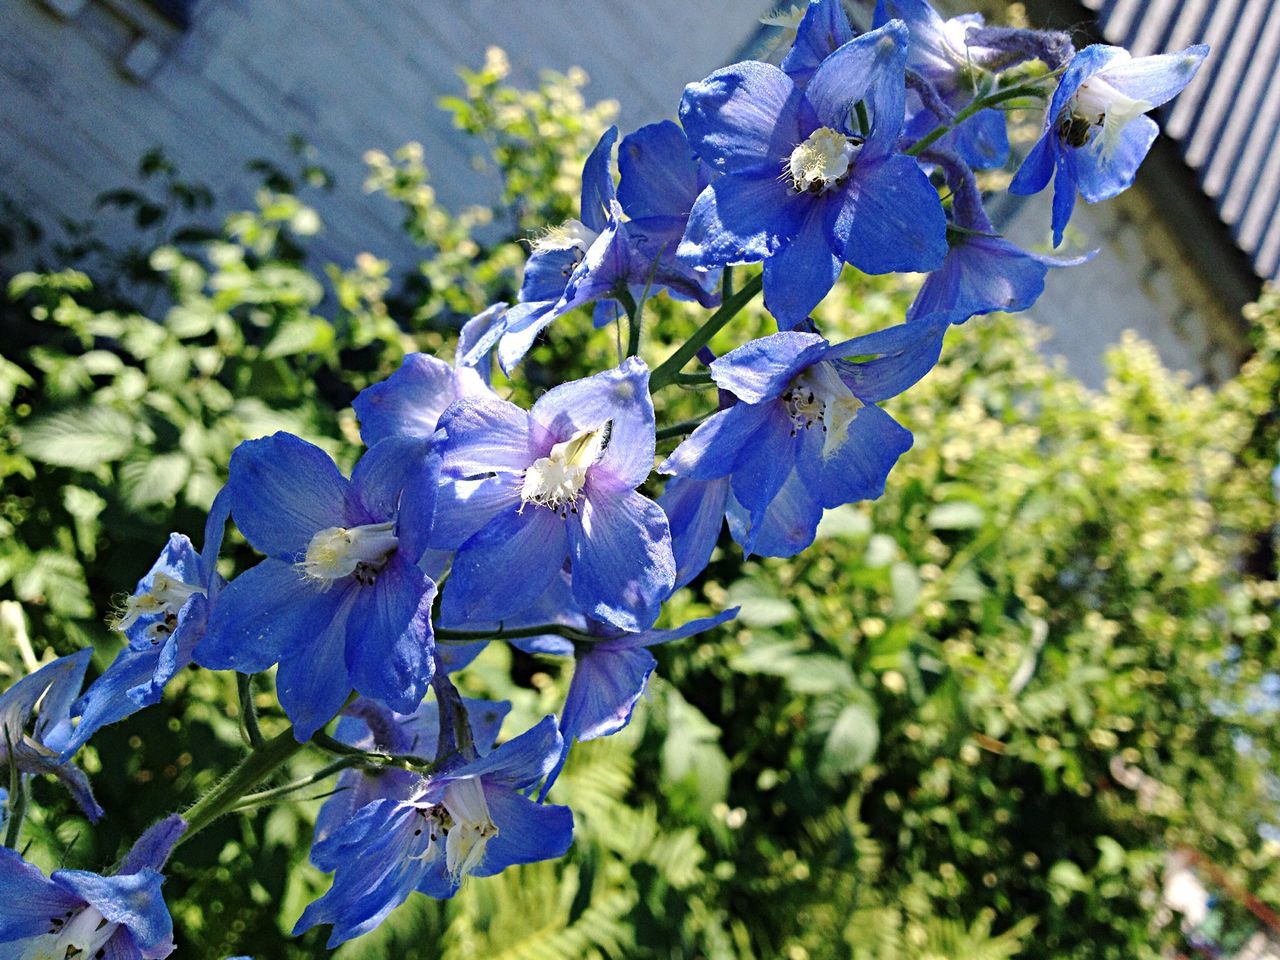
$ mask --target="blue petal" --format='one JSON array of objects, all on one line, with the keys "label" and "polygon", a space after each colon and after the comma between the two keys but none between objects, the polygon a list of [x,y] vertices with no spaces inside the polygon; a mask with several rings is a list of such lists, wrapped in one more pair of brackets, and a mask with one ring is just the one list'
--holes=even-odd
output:
[{"label": "blue petal", "polygon": [[629,218],[686,216],[703,185],[697,158],[681,127],[669,119],[644,126],[622,139],[618,157],[621,179],[618,189],[618,199]]},{"label": "blue petal", "polygon": [[345,769],[339,776],[334,786],[335,792],[325,800],[316,818],[311,859],[318,868],[328,871],[335,870],[345,862],[340,850],[335,860],[326,859],[325,855],[335,853],[327,842],[364,808],[381,800],[406,801],[410,799],[420,779],[417,775],[406,770],[391,768],[377,771]]},{"label": "blue petal", "polygon": [[759,261],[769,257],[798,231],[810,201],[807,195],[797,194],[782,181],[780,160],[778,166],[723,177],[715,181],[699,195],[691,211],[687,229],[677,251],[680,260],[693,266],[707,268]]},{"label": "blue petal", "polygon": [[138,873],[145,869],[162,870],[178,841],[187,830],[188,824],[181,816],[174,814],[156,822],[146,829],[136,841],[115,872],[120,875],[125,875]]},{"label": "blue petal", "polygon": [[1076,174],[1076,152],[1068,150],[1060,150],[1057,155],[1051,223],[1053,235],[1053,244],[1056,248],[1061,244],[1064,232],[1073,211],[1077,195]]},{"label": "blue petal", "polygon": [[753,404],[739,403],[712,416],[693,431],[659,467],[660,471],[694,480],[713,480],[731,473],[743,453],[753,442],[753,438],[773,411],[770,403]]},{"label": "blue petal", "polygon": [[508,401],[492,398],[472,398],[458,401],[447,409],[441,419],[440,426],[445,435],[441,448],[443,474],[453,478],[482,476],[494,471],[523,472],[537,459],[547,455],[555,440],[523,410]]},{"label": "blue petal", "polygon": [[842,214],[849,239],[845,251],[845,260],[864,272],[874,274],[909,271],[930,271],[940,267],[947,253],[945,214],[935,188],[912,157],[897,155],[869,164],[856,163],[845,191],[845,204]]},{"label": "blue petal", "polygon": [[582,252],[578,247],[562,248],[535,249],[525,264],[522,284],[519,294],[520,303],[508,310],[499,326],[505,331],[523,327],[534,304],[545,302],[554,303],[560,299],[571,276],[582,256]]},{"label": "blue petal", "polygon": [[1059,145],[1059,139],[1056,130],[1050,129],[1042,135],[1023,161],[1008,188],[1010,193],[1016,195],[1031,195],[1042,191],[1053,176]]},{"label": "blue petal", "polygon": [[667,514],[672,534],[673,553],[676,564],[675,589],[685,586],[703,571],[707,565],[722,528],[725,507],[730,485],[727,476],[709,482],[676,477],[668,483],[659,503]]},{"label": "blue petal", "polygon": [[614,200],[615,192],[611,160],[612,148],[618,137],[617,126],[610,126],[601,136],[584,164],[580,204],[581,222],[589,228],[597,232],[603,229],[608,219],[608,212]]},{"label": "blue petal", "polygon": [[822,356],[827,346],[826,341],[817,334],[798,331],[787,331],[750,341],[712,362],[710,368],[713,379],[720,388],[730,392],[748,404],[757,404],[780,397],[795,376]]},{"label": "blue petal", "polygon": [[64,890],[94,907],[108,921],[127,927],[139,949],[145,954],[172,937],[172,922],[161,892],[163,877],[153,869],[145,868],[136,873],[106,877],[84,871],[60,870],[51,874],[51,880]]},{"label": "blue petal", "polygon": [[680,120],[695,152],[715,169],[728,173],[755,171],[765,168],[775,177],[780,165],[804,137],[801,132],[801,97],[793,82],[776,66],[755,61],[745,61],[718,70],[704,80],[686,85],[680,105]]},{"label": "blue petal", "polygon": [[[35,705],[35,700],[39,700],[39,713],[33,730],[35,741],[57,751],[70,734],[69,718],[72,705],[79,695],[92,650],[87,648],[55,660],[14,684],[0,699],[0,723],[11,731],[15,744],[22,739],[22,728]],[[20,711],[21,719],[16,730],[8,721]],[[10,697],[16,706],[10,708]]]},{"label": "blue petal", "polygon": [[498,344],[497,352],[499,364],[504,373],[509,376],[531,348],[541,331],[559,316],[558,303],[563,291],[563,286],[554,299],[517,304],[508,311],[506,328]]},{"label": "blue petal", "polygon": [[987,108],[960,124],[952,134],[956,150],[969,165],[976,169],[996,169],[1004,166],[1009,154],[1009,145],[1006,119],[1003,111]]},{"label": "blue petal", "polygon": [[495,875],[510,865],[530,863],[562,857],[572,844],[573,818],[569,807],[538,804],[504,787],[484,784],[486,803],[499,833],[488,842],[483,859],[472,873],[481,877]]},{"label": "blue petal", "polygon": [[51,917],[62,918],[68,911],[81,908],[85,901],[58,886],[45,877],[38,868],[24,860],[20,854],[5,847],[0,847],[0,902],[4,903],[4,910],[0,912],[0,944],[22,939],[40,936],[48,931]]},{"label": "blue petal", "polygon": [[829,211],[838,210],[838,204],[815,199],[810,201],[800,231],[764,262],[763,273],[765,306],[776,319],[780,329],[787,330],[804,321],[830,290],[839,276],[844,262],[844,246],[833,249],[828,227]]},{"label": "blue petal", "polygon": [[385,380],[361,391],[351,403],[360,422],[361,439],[371,447],[383,439],[402,436],[428,438],[435,432],[440,416],[447,406],[462,395],[454,369],[436,357],[421,353],[407,354],[400,368]]},{"label": "blue petal", "polygon": [[236,578],[222,590],[210,614],[206,637],[196,646],[195,659],[200,665],[212,669],[231,669],[248,674],[256,673],[289,656],[297,648],[307,646],[327,628],[336,615],[344,595],[341,587],[326,591],[306,580],[293,564],[268,558]]},{"label": "blue petal", "polygon": [[102,675],[94,682],[77,702],[75,709],[82,717],[73,734],[61,750],[63,759],[68,759],[100,729],[134,714],[147,705],[130,696],[131,691],[149,684],[153,679],[162,649],[158,646],[141,649],[126,646]]},{"label": "blue petal", "polygon": [[863,406],[849,426],[846,441],[830,451],[822,450],[820,444],[815,445],[814,455],[802,457],[798,465],[800,476],[825,509],[861,500],[878,498],[883,492],[887,476],[899,457],[912,446],[912,434],[876,405]]},{"label": "blue petal", "polygon": [[911,323],[901,324],[838,344],[829,349],[828,358],[853,357],[871,357],[855,363],[837,360],[836,367],[841,378],[858,398],[869,403],[878,402],[900,394],[922,378],[937,364],[943,337],[949,322],[964,318],[962,313],[933,314]]},{"label": "blue petal", "polygon": [[292,651],[280,661],[276,677],[277,693],[280,704],[293,725],[295,738],[300,742],[306,742],[338,713],[352,688],[345,663],[349,617],[353,604],[339,599],[338,610],[327,625],[309,634],[305,646]]},{"label": "blue petal", "polygon": [[649,369],[639,357],[628,357],[618,368],[555,387],[540,398],[530,412],[531,418],[544,427],[557,442],[562,442],[581,432],[596,429],[609,422],[608,445],[592,470],[603,470],[622,485],[634,487],[645,481],[652,470],[655,448],[655,414],[649,391]]},{"label": "blue petal", "polygon": [[234,521],[251,545],[270,556],[292,557],[305,551],[314,534],[325,528],[356,525],[367,520],[356,513],[350,497],[349,485],[329,456],[323,450],[291,434],[278,433],[266,438],[246,441],[237,446],[231,457],[229,485]]},{"label": "blue petal", "polygon": [[1132,185],[1139,167],[1159,133],[1158,125],[1148,116],[1139,116],[1131,121],[1121,133],[1114,154],[1105,157],[1094,147],[1095,141],[1074,151],[1076,182],[1081,195],[1087,202],[1093,203],[1112,198]]},{"label": "blue petal", "polygon": [[626,634],[607,641],[602,645],[612,649],[624,649],[636,647],[650,647],[687,638],[714,628],[736,617],[741,608],[735,606],[724,610],[714,616],[692,620],[672,629],[654,630],[633,634]]},{"label": "blue petal", "polygon": [[811,0],[798,27],[793,45],[782,62],[781,67],[797,85],[804,86],[822,61],[837,49],[853,39],[854,35],[840,0]]},{"label": "blue petal", "polygon": [[451,551],[455,550],[487,525],[495,516],[519,505],[521,482],[518,475],[500,474],[477,480],[443,480],[438,489],[437,508],[430,541],[432,548]]},{"label": "blue petal", "polygon": [[535,603],[564,564],[568,551],[565,521],[550,509],[532,503],[523,510],[511,510],[499,515],[460,548],[444,590],[442,618],[452,624],[479,620],[498,621],[519,613]]},{"label": "blue petal", "polygon": [[602,644],[590,648],[577,659],[571,684],[564,704],[561,731],[566,741],[576,740],[585,741],[613,734],[628,724],[635,704],[643,693],[648,678],[657,662],[645,648],[608,649]]},{"label": "blue petal", "polygon": [[[905,71],[909,33],[903,22],[894,20],[843,45],[823,61],[813,75],[805,91],[805,96],[822,124],[850,135],[861,134],[867,137],[859,159],[880,159],[891,152],[902,130],[905,110]],[[871,123],[870,131],[860,131],[854,116],[854,106],[859,101],[865,101]]]},{"label": "blue petal", "polygon": [[511,740],[500,745],[488,754],[452,770],[446,775],[433,778],[433,782],[443,784],[453,780],[480,776],[486,784],[500,784],[515,790],[523,790],[540,782],[552,768],[560,754],[563,742],[555,716],[546,716],[533,727]]},{"label": "blue petal", "polygon": [[932,76],[953,72],[955,68],[950,52],[950,45],[946,39],[944,20],[925,0],[877,0],[873,21],[874,26],[879,27],[895,18],[904,22],[910,33],[909,49],[911,67]]},{"label": "blue petal", "polygon": [[460,331],[455,356],[455,365],[460,368],[473,368],[482,384],[487,386],[491,379],[491,352],[505,329],[503,320],[509,305],[503,301],[491,305],[465,323]]},{"label": "blue petal", "polygon": [[1105,69],[1114,62],[1128,62],[1131,56],[1123,48],[1099,44],[1092,44],[1077,52],[1063,72],[1046,113],[1044,124],[1044,132],[1054,128],[1080,86],[1087,79]]},{"label": "blue petal", "polygon": [[352,485],[356,496],[371,518],[381,521],[395,519],[399,552],[411,562],[417,562],[430,541],[437,500],[441,462],[429,440],[419,437],[402,435],[381,440],[365,452],[352,470]]},{"label": "blue petal", "polygon": [[588,615],[627,630],[645,629],[655,621],[663,603],[674,587],[675,566],[667,517],[656,503],[630,489],[607,489],[589,477],[579,513],[569,518],[569,541],[572,557],[572,586],[574,599]]},{"label": "blue petal", "polygon": [[1207,45],[1197,44],[1179,52],[1128,59],[1114,58],[1100,73],[1103,80],[1128,97],[1150,103],[1153,108],[1164,104],[1183,90],[1194,77],[1210,49]]},{"label": "blue petal", "polygon": [[797,471],[793,471],[765,512],[763,519],[753,521],[745,507],[731,499],[727,513],[731,533],[747,552],[765,556],[788,557],[796,555],[812,544],[823,509],[800,478]]},{"label": "blue petal", "polygon": [[941,268],[928,276],[907,313],[907,321],[936,312],[953,311],[970,316],[1001,310],[1015,312],[1029,308],[1043,292],[1048,266],[1043,259],[1028,254],[1003,238],[968,236],[956,240]]},{"label": "blue petal", "polygon": [[199,583],[211,588],[220,580],[216,571],[216,566],[225,533],[226,524],[230,515],[232,494],[225,484],[215,497],[206,520],[203,541],[200,554],[200,576]]},{"label": "blue petal", "polygon": [[[772,404],[773,409],[764,430],[756,436],[753,443],[740,459],[733,476],[732,491],[735,499],[751,513],[753,527],[759,526],[766,511],[793,470],[804,439],[804,435],[798,435],[795,425],[779,404]],[[750,539],[742,545],[747,552],[754,552],[754,542]]]},{"label": "blue petal", "polygon": [[399,713],[409,713],[418,707],[426,693],[433,671],[433,640],[430,620],[431,606],[436,593],[435,584],[397,552],[392,555],[372,585],[357,588],[346,640],[346,667],[353,686],[363,694],[382,700]]}]

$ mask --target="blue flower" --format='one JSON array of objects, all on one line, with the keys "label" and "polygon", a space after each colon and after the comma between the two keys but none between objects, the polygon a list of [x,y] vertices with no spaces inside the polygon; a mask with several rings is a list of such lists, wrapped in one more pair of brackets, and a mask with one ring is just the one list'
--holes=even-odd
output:
[{"label": "blue flower", "polygon": [[433,670],[430,613],[436,585],[415,565],[425,549],[434,507],[437,460],[418,458],[418,475],[406,477],[404,449],[392,440],[377,444],[362,456],[348,482],[324,451],[289,434],[241,443],[231,457],[229,487],[233,519],[250,544],[269,556],[223,589],[212,609],[206,637],[196,650],[196,660],[203,666],[252,674],[279,662],[277,694],[301,741],[305,741],[339,711],[352,687],[403,712],[412,712],[423,698]]},{"label": "blue flower", "polygon": [[723,175],[704,190],[693,207],[679,256],[691,265],[706,268],[764,260],[764,301],[783,329],[800,323],[831,289],[845,261],[868,273],[936,269],[946,254],[945,217],[938,195],[914,159],[896,152],[904,117],[907,28],[898,20],[842,45],[819,65],[803,91],[779,68],[752,60],[727,67],[685,88],[680,117],[697,154]]},{"label": "blue flower", "polygon": [[[430,761],[435,759],[440,733],[439,704],[434,700],[425,701],[411,714],[397,713],[377,701],[360,697],[344,708],[335,733],[338,740],[363,750],[399,755],[410,755]],[[345,770],[339,776],[334,794],[326,800],[317,817],[314,842],[320,843],[349,821],[361,808],[379,799],[408,800],[420,777],[404,769],[388,767],[384,769]],[[467,713],[473,742],[482,755],[490,751],[511,703],[460,698]]]},{"label": "blue flower", "polygon": [[329,947],[371,931],[415,890],[437,898],[451,897],[465,876],[491,876],[511,865],[561,857],[572,843],[572,815],[568,807],[536,804],[522,794],[544,778],[560,754],[562,742],[554,717],[548,716],[533,728],[489,753],[420,779],[409,799],[380,799],[361,808],[354,817],[312,849],[312,859],[320,868],[336,872],[331,890],[307,907],[294,930],[296,934],[319,924],[332,924]]},{"label": "blue flower", "polygon": [[0,847],[0,937],[0,956],[19,958],[109,957],[113,960],[147,960],[169,956],[175,948],[172,936],[172,922],[161,892],[163,880],[159,870],[187,824],[175,815],[146,830],[114,875],[106,876],[79,870],[57,870],[48,878],[16,852]]},{"label": "blue flower", "polygon": [[971,316],[998,311],[1014,312],[1029,309],[1043,292],[1049,268],[1077,265],[1091,259],[1097,251],[1075,258],[1057,258],[1026,252],[997,234],[984,209],[973,174],[958,156],[932,150],[924,155],[942,168],[952,191],[951,220],[948,230],[949,251],[941,268],[928,275],[906,315],[909,322],[944,312],[954,312],[956,322],[962,322]]},{"label": "blue flower", "polygon": [[67,788],[90,821],[96,822],[103,812],[95,800],[88,780],[83,772],[67,761],[74,752],[67,747],[73,732],[70,713],[72,704],[80,691],[92,650],[85,649],[51,662],[13,684],[0,697],[0,770],[8,770],[13,765],[23,775],[54,775]]},{"label": "blue flower", "polygon": [[[970,37],[970,31],[981,28],[984,22],[981,14],[966,14],[945,20],[924,0],[877,0],[874,22],[878,25],[897,17],[905,22],[910,32],[907,66],[935,91],[945,115],[927,101],[928,91],[917,91],[906,133],[907,140],[915,141],[952,117],[979,95],[978,84],[983,72],[979,64],[990,51],[982,50]],[[954,150],[976,170],[1002,166],[1007,159],[1009,146],[1004,112],[997,109],[987,109],[975,114],[945,136],[940,143]]]},{"label": "blue flower", "polygon": [[72,715],[81,718],[62,755],[68,758],[104,726],[116,722],[160,701],[168,681],[192,662],[195,646],[204,638],[210,606],[225,583],[215,569],[229,510],[229,498],[225,490],[216,498],[206,525],[203,551],[197,552],[186,535],[171,533],[168,544],[119,612],[113,625],[124,633],[128,643],[107,669],[72,706]]},{"label": "blue flower", "polygon": [[800,89],[804,87],[824,60],[837,49],[855,37],[840,0],[813,0],[808,4],[796,29],[796,35],[791,48],[781,63],[781,68]]},{"label": "blue flower", "polygon": [[1042,136],[1025,159],[1009,187],[1011,193],[1023,195],[1038,193],[1054,178],[1052,225],[1055,246],[1059,245],[1073,209],[1077,191],[1090,204],[1114,197],[1129,187],[1158,132],[1157,124],[1144,114],[1174,97],[1191,81],[1208,52],[1207,45],[1194,45],[1178,53],[1133,58],[1123,48],[1091,44],[1074,57],[1064,72],[1047,111]]},{"label": "blue flower", "polygon": [[[361,438],[369,448],[386,439],[413,438],[428,440],[436,431],[440,415],[455,400],[468,397],[494,395],[488,383],[487,371],[464,364],[453,366],[433,356],[422,353],[409,353],[403,360],[401,367],[384,380],[361,391],[352,403],[360,424]],[[505,309],[505,304],[495,304],[470,322],[464,330],[476,331],[475,321],[486,322],[492,314]],[[460,341],[459,354],[464,349]]]},{"label": "blue flower", "polygon": [[438,513],[440,543],[458,548],[443,597],[441,619],[451,625],[504,620],[533,606],[568,562],[574,600],[593,617],[629,630],[650,627],[673,586],[674,568],[667,518],[655,503],[635,491],[651,472],[655,445],[654,409],[648,391],[649,370],[634,356],[618,368],[554,388],[538,400],[529,412],[499,399],[468,399],[453,404],[441,418],[443,475],[467,483],[446,506],[443,498]]},{"label": "blue flower", "polygon": [[[699,167],[685,144],[672,146],[670,129],[645,128],[623,141],[624,173],[638,184],[616,191],[611,156],[618,130],[614,126],[604,133],[584,165],[580,218],[552,228],[534,242],[517,304],[494,318],[485,335],[473,337],[462,359],[475,365],[497,344],[499,364],[509,373],[528,351],[539,333],[555,319],[578,307],[596,302],[595,323],[600,327],[618,318],[619,305],[613,298],[624,287],[636,298],[650,285],[713,307],[717,302],[714,277],[677,262],[675,254],[692,201],[686,182],[691,173],[698,188]],[[624,220],[622,198],[630,208],[631,220]]]},{"label": "blue flower", "polygon": [[[833,346],[814,332],[788,331],[749,342],[711,363],[713,381],[740,401],[703,422],[658,469],[687,481],[701,481],[701,487],[684,487],[667,503],[672,516],[696,527],[698,534],[681,545],[684,559],[709,556],[719,526],[712,519],[716,501],[725,502],[731,532],[746,552],[788,557],[810,545],[823,509],[880,495],[891,466],[912,444],[912,435],[875,404],[905,390],[931,370],[938,358],[944,329],[952,316],[946,315],[901,325]],[[728,490],[705,483],[730,476]]]}]

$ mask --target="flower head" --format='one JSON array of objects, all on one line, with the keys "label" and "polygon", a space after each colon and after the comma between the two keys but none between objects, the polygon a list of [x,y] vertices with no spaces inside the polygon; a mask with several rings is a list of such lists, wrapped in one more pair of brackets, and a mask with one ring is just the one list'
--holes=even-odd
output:
[{"label": "flower head", "polygon": [[233,519],[251,544],[269,556],[234,580],[221,592],[211,612],[206,637],[196,650],[196,661],[207,667],[253,673],[279,662],[277,681],[280,701],[303,741],[338,712],[352,687],[403,712],[412,712],[422,700],[433,669],[430,609],[436,586],[416,565],[427,545],[434,509],[438,462],[434,457],[407,456],[404,444],[393,437],[376,444],[361,458],[348,481],[323,451],[287,433],[241,444],[232,456],[229,487]]},{"label": "flower head", "polygon": [[899,20],[844,43],[820,61],[803,88],[783,70],[754,60],[729,66],[686,88],[681,105],[681,119],[696,152],[722,176],[702,191],[694,205],[677,255],[689,265],[704,268],[764,260],[764,301],[783,329],[798,325],[828,292],[846,261],[868,273],[934,269],[945,256],[945,218],[936,192],[914,159],[897,152],[904,119],[907,29]]},{"label": "flower head", "polygon": [[1156,123],[1144,114],[1174,98],[1192,79],[1209,51],[1206,45],[1195,45],[1177,53],[1134,58],[1120,47],[1092,45],[1079,52],[1068,65],[1049,105],[1041,138],[1023,162],[1009,187],[1011,193],[1027,195],[1037,193],[1054,179],[1053,225],[1054,245],[1060,244],[1078,193],[1090,204],[1113,197],[1130,187],[1159,130]]}]

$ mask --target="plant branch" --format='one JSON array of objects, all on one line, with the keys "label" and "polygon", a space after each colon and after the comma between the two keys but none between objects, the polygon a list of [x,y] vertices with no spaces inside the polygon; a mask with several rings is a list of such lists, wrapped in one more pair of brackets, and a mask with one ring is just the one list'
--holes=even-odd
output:
[{"label": "plant branch", "polygon": [[651,374],[649,391],[655,392],[676,381],[676,374],[725,326],[729,323],[762,288],[762,274],[757,274],[743,284],[740,290],[723,302],[721,307],[679,348]]},{"label": "plant branch", "polygon": [[1012,100],[1032,96],[1043,98],[1046,92],[1038,86],[1030,85],[1021,85],[998,91],[973,101],[955,115],[954,119],[949,122],[940,124],[903,152],[908,155],[917,156],[942,137],[982,110]]}]

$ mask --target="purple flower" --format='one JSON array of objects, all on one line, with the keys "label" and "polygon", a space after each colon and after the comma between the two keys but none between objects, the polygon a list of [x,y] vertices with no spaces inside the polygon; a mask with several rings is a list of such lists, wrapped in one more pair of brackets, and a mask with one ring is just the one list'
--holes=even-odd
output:
[{"label": "purple flower", "polygon": [[[641,129],[623,141],[624,185],[620,192],[615,189],[611,154],[618,133],[615,126],[605,132],[584,165],[580,217],[552,228],[534,242],[517,303],[494,321],[487,332],[469,343],[464,362],[477,363],[496,343],[500,366],[509,373],[527,352],[540,332],[555,319],[580,306],[596,302],[595,323],[599,327],[618,318],[619,304],[613,299],[623,288],[638,298],[649,285],[708,306],[716,305],[715,277],[680,264],[674,257],[692,201],[703,175],[686,144],[674,144],[670,130],[659,124]],[[624,207],[631,220],[623,220]]]},{"label": "purple flower", "polygon": [[324,451],[290,434],[281,433],[240,444],[231,457],[229,486],[233,519],[250,544],[269,556],[259,564],[235,579],[222,591],[212,609],[206,638],[196,650],[196,661],[207,667],[255,674],[278,662],[277,694],[301,741],[305,741],[340,709],[352,687],[403,712],[412,712],[422,699],[433,670],[430,611],[436,585],[415,565],[425,549],[434,506],[437,460],[418,458],[418,476],[406,476],[404,450],[392,440],[377,444],[359,460],[348,482]]},{"label": "purple flower", "polygon": [[655,503],[635,491],[652,470],[655,442],[654,410],[648,392],[649,370],[634,356],[615,369],[552,389],[527,412],[504,400],[474,399],[455,402],[441,418],[443,474],[460,482],[440,504],[438,540],[458,549],[443,597],[442,618],[451,625],[504,620],[533,606],[568,563],[575,602],[592,616],[624,629],[639,630],[651,626],[673,585],[674,569],[667,518]]},{"label": "purple flower", "polygon": [[1055,246],[1059,245],[1073,209],[1077,192],[1091,204],[1114,197],[1129,187],[1158,132],[1157,124],[1144,114],[1170,100],[1191,81],[1210,48],[1197,44],[1177,53],[1135,58],[1120,47],[1093,44],[1076,54],[1064,72],[1047,111],[1042,136],[1023,162],[1009,187],[1010,193],[1027,195],[1039,192],[1054,178],[1052,225]]},{"label": "purple flower", "polygon": [[956,322],[962,322],[971,316],[998,311],[1016,312],[1031,307],[1044,290],[1046,276],[1050,268],[1077,265],[1091,259],[1097,251],[1075,258],[1055,258],[1024,251],[997,234],[985,212],[973,174],[959,157],[941,152],[929,152],[925,157],[942,167],[952,192],[951,223],[948,228],[949,251],[941,268],[929,274],[906,315],[909,322],[944,312],[954,312]]},{"label": "purple flower", "polygon": [[81,717],[63,752],[64,757],[70,756],[104,726],[114,723],[160,701],[169,679],[192,662],[195,646],[204,638],[210,606],[225,583],[215,569],[230,505],[226,491],[217,496],[206,524],[203,550],[198,553],[186,535],[171,533],[168,544],[118,613],[113,626],[124,633],[128,643],[107,669],[72,706],[72,715]]},{"label": "purple flower", "polygon": [[[724,502],[732,534],[747,552],[790,557],[811,543],[823,509],[858,500],[878,498],[892,465],[912,444],[912,435],[876,405],[913,385],[936,364],[948,314],[874,333],[834,346],[815,333],[788,331],[750,342],[711,363],[712,379],[740,401],[705,420],[658,469],[683,481],[666,503],[672,517],[697,528],[696,538],[683,537],[684,529],[676,530],[685,563],[708,557],[719,527],[713,520],[716,505]],[[729,477],[728,487],[709,483]]]},{"label": "purple flower", "polygon": [[175,948],[172,936],[172,922],[160,889],[164,879],[158,871],[187,825],[175,815],[155,825],[141,836],[116,873],[108,877],[80,870],[57,870],[48,878],[15,851],[0,847],[0,900],[5,904],[0,913],[0,956],[19,958],[109,957],[113,960],[149,960],[168,956]]},{"label": "purple flower", "polygon": [[361,808],[352,819],[313,847],[312,859],[320,868],[336,872],[331,890],[307,907],[294,930],[296,934],[319,924],[332,924],[329,947],[371,931],[415,890],[437,898],[452,897],[465,876],[492,876],[509,866],[563,856],[572,841],[572,815],[568,807],[537,804],[522,794],[544,778],[560,754],[562,741],[554,717],[548,716],[532,729],[490,752],[419,780],[408,799],[379,799]]},{"label": "purple flower", "polygon": [[828,292],[846,261],[867,273],[936,269],[946,255],[945,218],[938,195],[914,159],[896,152],[904,117],[907,28],[897,20],[842,45],[819,65],[802,91],[783,70],[754,60],[727,67],[685,88],[680,117],[696,152],[723,175],[704,190],[693,207],[679,256],[692,266],[707,268],[764,260],[765,303],[784,329],[799,324]]},{"label": "purple flower", "polygon": [[95,800],[88,780],[84,773],[68,761],[76,750],[67,746],[72,736],[70,713],[72,704],[80,690],[92,650],[85,649],[51,662],[13,684],[0,697],[0,770],[15,767],[22,776],[48,774],[59,779],[70,792],[89,820],[96,823],[103,812]]}]

